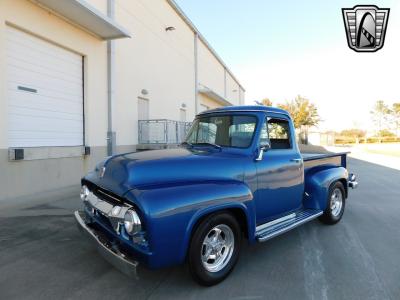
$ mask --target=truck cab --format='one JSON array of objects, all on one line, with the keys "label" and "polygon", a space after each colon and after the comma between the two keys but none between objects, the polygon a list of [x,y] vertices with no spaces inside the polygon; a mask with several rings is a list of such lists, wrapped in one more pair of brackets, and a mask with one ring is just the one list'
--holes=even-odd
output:
[{"label": "truck cab", "polygon": [[93,240],[102,255],[115,266],[126,273],[135,273],[139,263],[150,268],[160,268],[187,262],[194,279],[202,285],[213,285],[223,280],[233,269],[239,257],[241,240],[245,237],[249,243],[263,242],[316,218],[327,224],[335,224],[342,218],[348,193],[348,188],[357,186],[356,177],[347,171],[346,153],[320,154],[301,154],[296,141],[294,125],[288,113],[281,109],[262,106],[238,106],[221,108],[204,112],[196,117],[186,139],[179,149],[171,149],[129,153],[112,156],[99,163],[96,168],[82,179],[81,197],[84,209],[75,213],[79,228]]}]

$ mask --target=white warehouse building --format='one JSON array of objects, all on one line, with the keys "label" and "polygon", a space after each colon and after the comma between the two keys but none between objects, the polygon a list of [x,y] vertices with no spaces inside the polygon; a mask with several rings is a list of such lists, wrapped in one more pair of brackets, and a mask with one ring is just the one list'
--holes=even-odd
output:
[{"label": "white warehouse building", "polygon": [[94,168],[95,164],[107,155],[150,148],[155,145],[163,147],[180,142],[189,123],[199,111],[227,105],[239,105],[244,103],[245,90],[226,65],[173,0],[1,0],[0,8],[0,201],[26,197],[43,195],[78,185],[82,175]]}]

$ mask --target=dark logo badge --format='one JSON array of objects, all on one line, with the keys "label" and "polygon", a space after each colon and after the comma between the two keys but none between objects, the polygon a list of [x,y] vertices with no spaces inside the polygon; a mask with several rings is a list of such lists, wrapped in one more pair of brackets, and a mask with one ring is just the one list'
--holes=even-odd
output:
[{"label": "dark logo badge", "polygon": [[385,7],[381,9],[374,5],[358,5],[351,8],[343,8],[342,10],[344,23],[347,36],[348,46],[355,51],[360,52],[373,52],[377,51],[383,47],[390,9]]}]

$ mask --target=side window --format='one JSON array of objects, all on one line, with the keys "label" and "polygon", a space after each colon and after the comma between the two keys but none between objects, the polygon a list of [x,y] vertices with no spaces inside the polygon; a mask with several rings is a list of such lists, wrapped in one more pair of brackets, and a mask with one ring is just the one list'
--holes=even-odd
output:
[{"label": "side window", "polygon": [[199,122],[198,134],[197,138],[197,142],[202,143],[202,142],[215,143],[216,139],[217,127],[218,126],[212,123],[203,122]]},{"label": "side window", "polygon": [[268,133],[271,144],[271,148],[274,149],[291,149],[290,135],[290,131],[289,122],[285,120],[281,119],[276,119],[272,118],[268,120]]},{"label": "side window", "polygon": [[231,146],[234,147],[244,148],[248,147],[251,143],[256,124],[254,117],[246,116],[236,116],[232,118],[232,122],[229,128],[229,137]]}]

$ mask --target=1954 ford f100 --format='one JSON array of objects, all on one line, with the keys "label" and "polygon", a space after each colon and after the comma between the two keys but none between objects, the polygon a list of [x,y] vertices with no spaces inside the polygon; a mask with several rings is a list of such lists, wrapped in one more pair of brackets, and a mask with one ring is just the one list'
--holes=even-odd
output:
[{"label": "1954 ford f100", "polygon": [[263,242],[316,218],[327,224],[335,224],[342,218],[349,187],[355,188],[357,184],[355,176],[346,170],[346,153],[310,155],[300,154],[295,137],[295,130],[291,119],[287,112],[276,108],[260,106],[223,107],[203,112],[196,117],[185,141],[179,149],[157,150],[117,155],[107,158],[96,166],[95,170],[82,179],[81,198],[84,204],[84,210],[74,212],[79,228],[95,242],[101,255],[124,273],[135,273],[138,263],[155,269],[188,262],[190,271],[195,280],[204,285],[212,285],[221,281],[231,272],[239,257],[242,238],[246,238],[250,243]]}]

